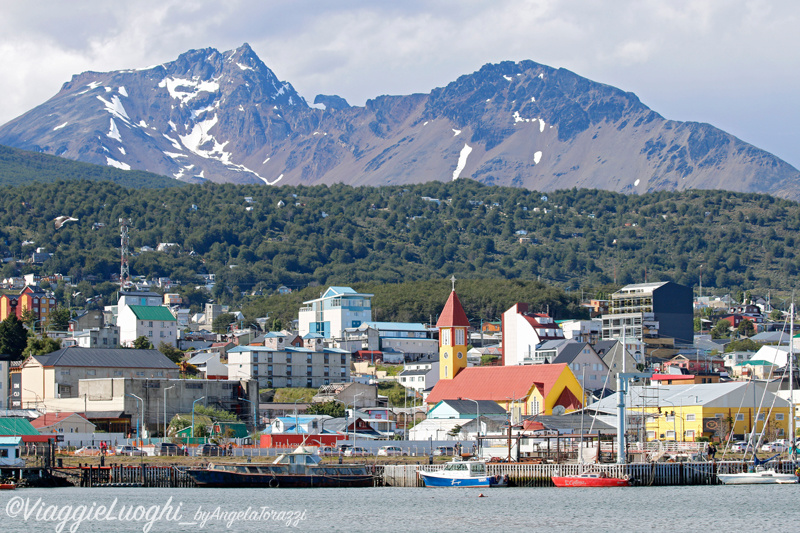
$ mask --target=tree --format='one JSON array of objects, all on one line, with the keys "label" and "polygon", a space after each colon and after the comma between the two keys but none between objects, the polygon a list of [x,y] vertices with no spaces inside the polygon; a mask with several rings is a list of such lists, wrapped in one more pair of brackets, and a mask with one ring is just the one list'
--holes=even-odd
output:
[{"label": "tree", "polygon": [[13,314],[0,323],[0,354],[11,356],[14,359],[20,359],[27,345],[28,339],[28,332],[23,323]]},{"label": "tree", "polygon": [[59,306],[50,313],[48,317],[47,324],[48,328],[55,331],[67,331],[69,328],[70,313],[69,309]]},{"label": "tree", "polygon": [[26,347],[24,351],[24,355],[26,359],[33,355],[45,355],[61,349],[61,339],[55,339],[45,336],[40,338],[35,336],[29,336]]},{"label": "tree", "polygon": [[305,413],[310,414],[328,415],[334,418],[341,418],[345,417],[345,407],[342,403],[334,401],[327,401],[329,402],[317,403],[313,403],[306,408]]},{"label": "tree", "polygon": [[182,351],[175,347],[162,341],[159,345],[158,350],[167,357],[174,363],[180,363],[185,355]]},{"label": "tree", "polygon": [[781,310],[777,309],[773,309],[769,316],[770,320],[777,321],[782,320],[783,316],[783,312]]},{"label": "tree", "polygon": [[133,345],[133,349],[153,349],[153,345],[146,336],[140,336],[134,340]]},{"label": "tree", "polygon": [[213,320],[212,325],[212,331],[214,332],[223,334],[228,332],[229,327],[231,323],[235,322],[235,316],[231,313],[224,313],[219,315]]},{"label": "tree", "polygon": [[754,335],[756,333],[754,323],[750,320],[745,318],[741,320],[737,328],[737,332],[742,335],[749,337]]},{"label": "tree", "polygon": [[711,330],[712,338],[715,339],[727,338],[730,335],[729,330],[731,327],[731,321],[723,319],[718,321]]},{"label": "tree", "polygon": [[746,339],[736,340],[732,341],[725,346],[725,352],[743,351],[754,352],[758,351],[763,345],[755,342],[747,337]]},{"label": "tree", "polygon": [[36,316],[31,309],[24,309],[21,314],[21,320],[28,328],[33,330],[35,326],[37,320]]}]

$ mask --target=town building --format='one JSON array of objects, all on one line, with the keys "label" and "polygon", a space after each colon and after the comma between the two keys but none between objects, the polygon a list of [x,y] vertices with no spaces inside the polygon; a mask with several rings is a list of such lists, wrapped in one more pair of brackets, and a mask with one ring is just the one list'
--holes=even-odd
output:
[{"label": "town building", "polygon": [[633,343],[638,344],[631,350],[637,362],[644,363],[645,345],[658,339],[674,339],[674,343],[691,344],[693,339],[692,289],[672,282],[658,282],[629,285],[612,294],[609,313],[602,316],[603,340],[621,340],[624,336],[626,344]]},{"label": "town building", "polygon": [[36,285],[27,285],[17,294],[4,294],[0,295],[0,321],[4,320],[14,313],[21,320],[24,312],[30,311],[31,315],[35,321],[34,326],[36,330],[42,329],[44,324],[48,322],[49,315],[56,307],[56,301],[52,292],[47,291]]},{"label": "town building", "polygon": [[337,382],[348,381],[350,377],[350,353],[336,348],[289,346],[276,338],[271,340],[283,347],[259,346],[239,346],[228,351],[228,378],[238,380],[255,380],[260,388],[309,387],[315,388]]},{"label": "town building", "polygon": [[451,380],[457,376],[459,372],[467,367],[467,332],[469,328],[469,322],[455,291],[455,278],[453,278],[453,288],[435,326],[439,329],[439,380]]},{"label": "town building", "polygon": [[75,332],[72,336],[76,346],[84,348],[115,348],[121,346],[120,333],[120,329],[118,326],[110,325],[109,326],[93,328]]},{"label": "town building", "polygon": [[535,354],[537,346],[547,341],[554,341],[566,339],[564,333],[549,315],[538,313],[529,313],[527,304],[517,303],[503,313],[502,318],[503,329],[502,344],[502,364],[507,366],[533,364],[537,362]]},{"label": "town building", "polygon": [[136,339],[143,336],[148,339],[153,346],[157,347],[162,343],[175,347],[177,343],[177,321],[168,308],[161,306],[136,305],[119,306],[119,314],[117,321],[119,328],[120,344],[124,346],[132,346]]},{"label": "town building", "polygon": [[96,429],[96,425],[89,421],[82,414],[71,412],[49,412],[31,421],[31,425],[35,428],[42,434],[51,433],[93,433]]},{"label": "town building", "polygon": [[358,328],[362,323],[372,321],[371,299],[374,295],[358,293],[349,287],[329,287],[319,298],[303,302],[304,306],[299,310],[298,327],[299,335],[303,336],[309,333],[316,333],[325,338],[341,338],[343,330],[350,328]]}]

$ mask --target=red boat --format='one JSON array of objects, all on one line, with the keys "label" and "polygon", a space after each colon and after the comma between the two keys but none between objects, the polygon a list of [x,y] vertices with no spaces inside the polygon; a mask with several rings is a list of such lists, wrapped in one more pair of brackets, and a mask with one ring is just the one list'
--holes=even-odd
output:
[{"label": "red boat", "polygon": [[0,490],[12,490],[16,489],[16,484],[14,483],[0,483]]},{"label": "red boat", "polygon": [[558,487],[623,487],[630,486],[629,480],[627,476],[619,477],[609,477],[605,472],[587,472],[578,475],[558,476],[552,476],[551,478],[554,484]]}]

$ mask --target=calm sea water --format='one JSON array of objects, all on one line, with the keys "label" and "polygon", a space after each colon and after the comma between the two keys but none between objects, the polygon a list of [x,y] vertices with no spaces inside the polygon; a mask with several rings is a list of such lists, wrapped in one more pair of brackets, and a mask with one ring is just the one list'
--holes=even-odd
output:
[{"label": "calm sea water", "polygon": [[639,487],[612,489],[503,488],[487,490],[450,488],[434,489],[400,488],[346,489],[164,489],[116,488],[24,489],[0,492],[0,521],[2,533],[59,531],[106,532],[169,532],[232,531],[243,532],[291,530],[298,531],[385,532],[411,531],[454,532],[521,531],[525,530],[614,532],[621,531],[737,531],[747,530],[796,531],[800,522],[800,485],[745,486]]}]

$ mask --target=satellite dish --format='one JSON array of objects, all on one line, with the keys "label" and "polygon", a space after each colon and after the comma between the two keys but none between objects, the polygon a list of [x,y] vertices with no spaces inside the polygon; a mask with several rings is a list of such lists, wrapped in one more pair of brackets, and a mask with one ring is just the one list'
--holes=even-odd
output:
[{"label": "satellite dish", "polygon": [[562,405],[558,405],[554,407],[553,406],[552,413],[554,416],[560,416],[565,414],[566,408]]}]

